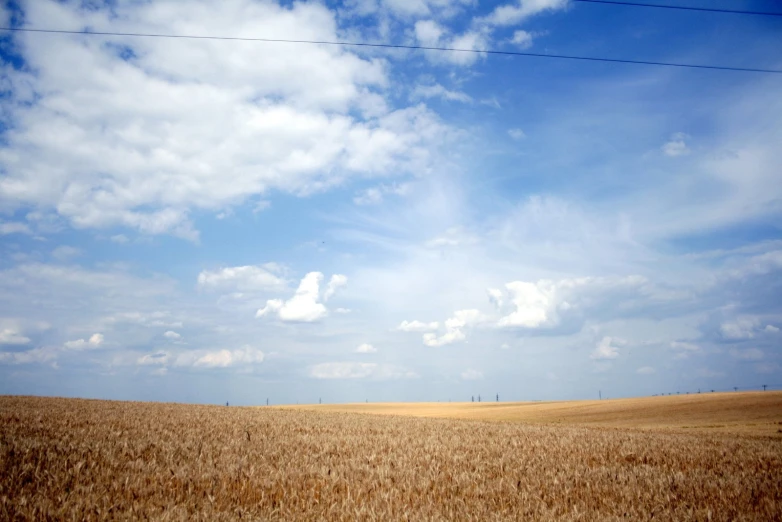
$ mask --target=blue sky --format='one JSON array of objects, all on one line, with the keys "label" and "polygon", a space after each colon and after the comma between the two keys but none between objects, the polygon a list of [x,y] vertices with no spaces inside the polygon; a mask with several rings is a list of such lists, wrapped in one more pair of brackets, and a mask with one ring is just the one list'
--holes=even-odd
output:
[{"label": "blue sky", "polygon": [[[20,33],[5,34],[0,49],[3,66],[0,131],[0,393],[245,404],[309,402],[467,400],[474,395],[512,400],[610,397],[782,384],[782,227],[782,75],[486,55],[270,43]],[[63,2],[16,2],[0,12],[3,25],[54,29],[379,42],[781,69],[782,19],[549,0],[485,3],[445,0],[358,0],[342,3],[281,3],[255,1]],[[772,12],[774,2],[724,1],[719,7]],[[715,7],[718,3],[693,1],[686,5]]]}]

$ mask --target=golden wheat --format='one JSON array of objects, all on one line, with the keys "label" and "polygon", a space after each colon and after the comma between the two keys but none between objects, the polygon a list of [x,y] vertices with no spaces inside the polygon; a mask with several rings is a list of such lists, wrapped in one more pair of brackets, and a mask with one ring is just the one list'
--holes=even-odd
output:
[{"label": "golden wheat", "polygon": [[210,520],[239,519],[284,520],[606,520],[633,519],[676,520],[782,520],[782,450],[779,439],[761,436],[637,431],[627,429],[534,425],[290,410],[15,397],[0,397],[0,518],[4,520],[94,520],[103,519]]}]

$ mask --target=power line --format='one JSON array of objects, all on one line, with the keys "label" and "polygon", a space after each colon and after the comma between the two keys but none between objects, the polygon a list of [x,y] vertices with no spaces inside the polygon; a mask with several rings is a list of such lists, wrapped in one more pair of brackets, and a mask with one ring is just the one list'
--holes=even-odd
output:
[{"label": "power line", "polygon": [[145,33],[131,33],[45,29],[0,27],[0,31],[5,31],[93,36],[149,37],[156,38],[261,42],[272,43],[311,44],[397,49],[452,52],[512,56],[518,56],[585,61],[649,65],[685,68],[760,73],[782,74],[782,70],[679,63],[652,61],[579,56],[575,55],[549,54],[514,51],[465,49],[445,47],[437,47],[394,44],[356,42],[344,41],[331,41],[237,37],[193,35],[180,35]]},{"label": "power line", "polygon": [[570,0],[574,2],[595,3],[615,5],[620,5],[638,7],[645,7],[669,9],[696,11],[724,13],[753,15],[772,16],[782,16],[782,13],[772,12],[749,11],[709,8],[655,4],[651,4],[632,2],[627,2],[616,0]]}]

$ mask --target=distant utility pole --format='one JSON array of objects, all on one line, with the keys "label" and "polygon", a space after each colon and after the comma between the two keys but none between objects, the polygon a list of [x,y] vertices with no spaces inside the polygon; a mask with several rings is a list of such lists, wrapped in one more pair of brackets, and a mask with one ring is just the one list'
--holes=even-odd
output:
[{"label": "distant utility pole", "polygon": [[474,396],[471,397],[471,402],[475,402]]},{"label": "distant utility pole", "polygon": [[497,393],[496,398],[496,402],[499,402],[499,396]]},{"label": "distant utility pole", "polygon": [[481,397],[479,394],[478,399],[479,404],[481,401]]},{"label": "distant utility pole", "polygon": [[269,400],[267,397],[266,402],[267,407],[269,404]]},{"label": "distant utility pole", "polygon": [[764,393],[766,391],[767,385],[763,384],[765,385],[762,385]]},{"label": "distant utility pole", "polygon": [[599,392],[599,400],[602,400],[602,394],[600,389]]}]

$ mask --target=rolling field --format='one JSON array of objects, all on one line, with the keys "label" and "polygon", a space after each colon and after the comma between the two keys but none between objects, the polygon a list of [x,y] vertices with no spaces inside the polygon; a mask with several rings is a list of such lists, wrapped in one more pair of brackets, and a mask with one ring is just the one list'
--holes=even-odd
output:
[{"label": "rolling field", "polygon": [[[509,422],[402,416],[405,405],[387,405],[384,416],[298,408],[251,408],[0,396],[0,520],[83,520],[148,518],[158,520],[638,520],[782,520],[782,439],[745,428],[761,420],[782,422],[778,393],[775,406],[751,394],[736,394],[747,401],[742,408],[719,408],[699,414],[706,406],[696,402],[671,415],[704,428],[693,430],[637,411],[650,401],[634,408],[636,419],[665,429],[638,430],[622,426],[629,418],[628,402],[611,420],[609,405],[579,413],[571,407],[553,414],[538,402],[535,415],[561,420],[561,424],[546,424],[544,417],[526,417],[536,423],[520,422],[519,404],[504,410],[497,405],[438,412],[434,406],[408,405],[406,413],[425,415],[484,415],[486,419],[509,418]],[[709,417],[717,424],[733,421],[736,431],[705,429]],[[747,411],[743,422],[735,411]]]},{"label": "rolling field", "polygon": [[646,429],[675,429],[782,436],[782,391],[769,392],[713,393],[592,401],[445,403],[367,403],[288,406],[283,407],[303,410],[376,414],[545,424]]}]

